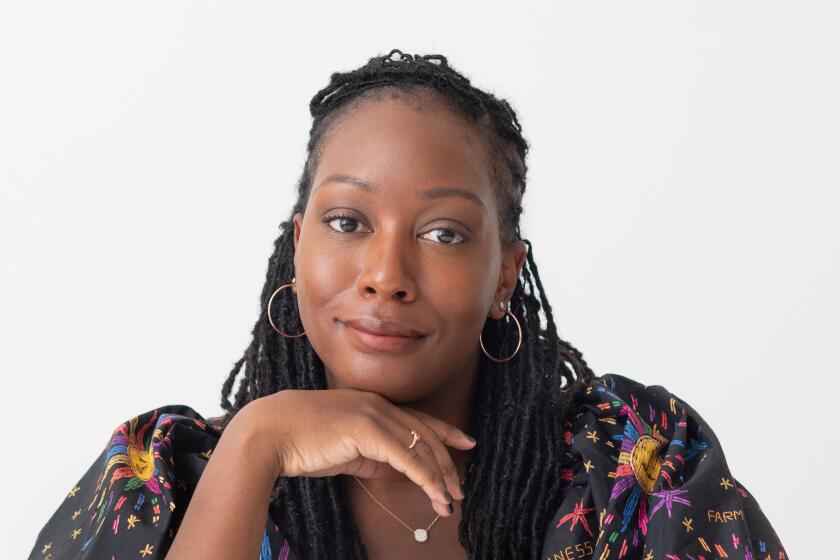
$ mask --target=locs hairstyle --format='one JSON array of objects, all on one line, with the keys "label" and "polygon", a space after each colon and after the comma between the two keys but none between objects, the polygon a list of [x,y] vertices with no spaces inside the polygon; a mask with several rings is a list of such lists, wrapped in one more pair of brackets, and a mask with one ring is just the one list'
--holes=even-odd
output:
[{"label": "locs hairstyle", "polygon": [[[472,422],[475,436],[480,443],[469,454],[466,468],[459,539],[471,558],[540,558],[543,534],[561,500],[562,470],[568,467],[569,452],[563,433],[570,425],[571,405],[594,375],[578,350],[559,336],[537,269],[530,241],[524,240],[529,250],[511,300],[511,310],[522,324],[523,340],[519,353],[509,362],[495,363],[481,355]],[[309,103],[313,121],[307,148],[308,154],[298,188],[298,198],[286,221],[280,224],[261,297],[261,312],[252,331],[253,339],[223,385],[221,402],[227,422],[248,402],[284,389],[327,389],[323,365],[306,337],[286,338],[276,333],[266,319],[268,300],[276,288],[294,278],[293,215],[304,210],[324,141],[336,119],[367,101],[390,97],[411,97],[420,102],[431,94],[446,102],[455,115],[480,132],[491,154],[493,179],[499,204],[500,242],[504,245],[520,238],[519,220],[525,187],[527,143],[515,114],[508,102],[472,86],[469,80],[451,67],[443,55],[411,55],[394,48],[387,56],[372,57],[364,66],[348,72],[332,73],[329,85],[317,93]],[[272,513],[299,558],[368,558],[341,479],[336,477],[279,477],[270,503]],[[514,326],[506,314],[505,319],[487,321],[481,334],[487,348],[497,356],[510,356],[518,337]],[[282,290],[272,305],[272,320],[286,333],[302,332],[296,301],[290,290]],[[232,405],[229,399],[235,380],[244,364],[244,372]]]}]

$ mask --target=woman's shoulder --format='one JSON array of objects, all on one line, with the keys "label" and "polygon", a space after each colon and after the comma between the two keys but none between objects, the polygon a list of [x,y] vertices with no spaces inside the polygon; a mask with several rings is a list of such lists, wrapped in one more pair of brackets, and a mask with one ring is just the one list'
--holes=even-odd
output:
[{"label": "woman's shoulder", "polygon": [[169,404],[129,416],[113,428],[98,456],[73,486],[39,533],[29,558],[76,558],[123,557],[163,558],[194,488],[224,429],[223,416],[205,418],[189,405]]},{"label": "woman's shoulder", "polygon": [[[165,480],[166,473],[172,475],[176,471],[184,477],[201,471],[212,453],[225,427],[223,416],[205,417],[189,406],[181,404],[170,404],[157,407],[129,417],[114,428],[103,452],[102,476],[107,478],[110,486],[124,477],[143,482],[149,489],[157,490],[159,485],[168,490],[170,481]],[[196,460],[186,461],[189,456],[195,456]],[[176,465],[175,460],[176,455],[181,459]]]},{"label": "woman's shoulder", "polygon": [[563,427],[565,440],[569,447],[569,464],[559,475],[568,482],[558,508],[547,530],[543,548],[543,558],[620,558],[632,551],[654,558],[715,556],[726,556],[763,558],[772,551],[774,558],[784,558],[782,545],[754,498],[731,473],[719,441],[709,424],[691,405],[662,385],[642,383],[630,377],[614,372],[593,377],[575,402],[574,409]]},{"label": "woman's shoulder", "polygon": [[[628,376],[617,373],[606,373],[592,377],[585,391],[585,395],[596,398],[602,402],[613,401],[629,404],[634,410],[640,407],[639,399],[643,400],[649,415],[653,409],[660,408],[667,403],[667,410],[672,408],[671,403],[680,404],[688,411],[696,415],[696,411],[682,399],[661,384],[645,384]],[[650,417],[651,423],[656,419]]]},{"label": "woman's shoulder", "polygon": [[653,440],[659,448],[672,446],[671,451],[676,452],[680,446],[685,448],[679,457],[685,459],[693,458],[699,452],[709,450],[723,454],[717,437],[705,418],[688,402],[661,384],[647,384],[622,374],[607,373],[593,377],[576,402],[572,423],[565,428],[572,429],[590,425],[603,429],[608,426],[612,427],[610,436],[613,443],[623,442],[629,444],[644,436]]},{"label": "woman's shoulder", "polygon": [[181,404],[169,404],[154,408],[132,416],[119,424],[112,432],[112,436],[108,447],[119,449],[125,447],[143,450],[150,459],[155,452],[166,455],[177,451],[181,453],[198,450],[210,453],[224,430],[224,416],[205,417],[189,406]]}]

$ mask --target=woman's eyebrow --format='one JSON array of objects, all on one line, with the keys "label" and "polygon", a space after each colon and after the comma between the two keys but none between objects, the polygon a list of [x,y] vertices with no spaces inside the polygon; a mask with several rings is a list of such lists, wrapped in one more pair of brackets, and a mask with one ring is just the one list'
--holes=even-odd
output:
[{"label": "woman's eyebrow", "polygon": [[327,183],[334,182],[349,184],[369,192],[373,192],[373,188],[365,181],[348,175],[340,174],[333,174],[322,181],[314,188],[317,188]]},{"label": "woman's eyebrow", "polygon": [[436,187],[419,193],[422,198],[427,199],[434,199],[451,196],[458,196],[474,202],[480,206],[484,210],[486,210],[485,206],[481,199],[474,193],[465,189],[454,187]]},{"label": "woman's eyebrow", "polygon": [[[436,187],[420,192],[419,196],[424,199],[435,199],[452,196],[460,197],[471,201],[477,204],[484,210],[486,210],[484,203],[476,194],[466,189],[455,187]],[[343,174],[334,174],[321,181],[316,188],[331,182],[347,184],[356,187],[369,193],[375,192],[375,188],[365,181],[358,178]]]}]

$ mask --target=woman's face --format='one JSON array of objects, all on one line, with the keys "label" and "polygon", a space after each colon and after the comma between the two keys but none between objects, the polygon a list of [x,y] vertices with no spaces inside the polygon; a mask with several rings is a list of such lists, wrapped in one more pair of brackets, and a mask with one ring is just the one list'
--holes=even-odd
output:
[{"label": "woman's face", "polygon": [[369,100],[335,122],[325,142],[304,214],[294,215],[296,293],[302,324],[315,351],[325,364],[329,388],[352,388],[377,392],[395,402],[412,402],[452,389],[477,372],[480,333],[489,313],[495,320],[504,316],[498,302],[510,300],[527,248],[520,240],[505,250],[500,247],[497,211],[485,148],[479,134],[439,103],[427,102],[420,105],[401,99]]}]

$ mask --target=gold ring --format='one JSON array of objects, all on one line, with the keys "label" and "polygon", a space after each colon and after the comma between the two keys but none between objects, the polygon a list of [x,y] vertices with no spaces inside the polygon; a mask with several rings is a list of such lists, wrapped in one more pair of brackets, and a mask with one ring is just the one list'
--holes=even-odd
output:
[{"label": "gold ring", "polygon": [[416,431],[412,429],[411,434],[413,435],[413,439],[412,443],[408,446],[409,449],[413,448],[417,441],[421,439],[419,435]]}]

